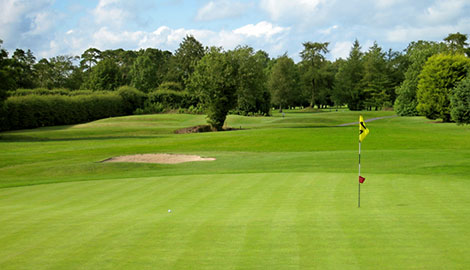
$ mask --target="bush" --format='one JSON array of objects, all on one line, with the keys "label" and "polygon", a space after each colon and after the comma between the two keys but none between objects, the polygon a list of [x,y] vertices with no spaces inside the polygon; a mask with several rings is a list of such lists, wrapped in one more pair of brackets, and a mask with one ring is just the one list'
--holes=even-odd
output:
[{"label": "bush", "polygon": [[117,90],[118,94],[122,97],[124,106],[124,110],[126,114],[131,114],[137,109],[143,107],[145,101],[147,97],[147,95],[133,87],[127,86],[122,86]]},{"label": "bush", "polygon": [[152,103],[146,102],[144,108],[137,108],[134,113],[134,114],[138,115],[147,114],[152,114],[161,113],[165,112],[165,108],[163,104],[159,103]]},{"label": "bush", "polygon": [[467,78],[463,80],[454,88],[452,97],[451,98],[451,112],[452,120],[459,124],[470,124],[470,78],[468,75]]},{"label": "bush", "polygon": [[160,84],[157,90],[166,90],[179,91],[179,92],[183,91],[183,86],[178,82],[171,82],[166,81],[168,82],[162,82],[164,83]]},{"label": "bush", "polygon": [[54,89],[40,88],[36,88],[34,89],[18,89],[15,91],[10,91],[8,92],[9,96],[18,96],[37,95],[68,95],[72,92],[66,89]]},{"label": "bush", "polygon": [[153,103],[161,103],[166,108],[172,109],[185,108],[189,108],[191,105],[196,106],[197,104],[196,100],[193,99],[188,92],[184,91],[162,90],[158,90],[148,94],[148,102]]},{"label": "bush", "polygon": [[8,98],[5,102],[5,116],[1,125],[1,130],[6,130],[32,128],[46,126],[75,124],[115,116],[119,116],[124,114],[122,97],[117,94],[95,94],[93,95],[70,96],[52,95],[38,95],[16,96]]}]

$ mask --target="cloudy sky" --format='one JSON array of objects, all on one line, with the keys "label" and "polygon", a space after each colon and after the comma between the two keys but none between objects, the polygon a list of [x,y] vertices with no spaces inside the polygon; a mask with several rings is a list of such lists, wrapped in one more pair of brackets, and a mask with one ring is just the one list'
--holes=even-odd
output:
[{"label": "cloudy sky", "polygon": [[426,40],[440,41],[450,33],[460,32],[470,35],[470,0],[262,0],[256,1],[234,0],[79,0],[0,0],[0,37],[4,42],[3,47],[12,53],[16,48],[31,49],[38,58],[67,54],[78,55],[91,46],[101,50],[122,48],[135,50],[150,47],[174,51],[186,35],[192,35],[206,46],[221,46],[229,50],[238,45],[247,45],[267,51],[272,58],[286,53],[298,61],[303,41],[330,42],[328,58],[334,59],[347,56],[353,41],[357,38],[365,50],[375,41],[385,49],[403,50],[411,41]]}]

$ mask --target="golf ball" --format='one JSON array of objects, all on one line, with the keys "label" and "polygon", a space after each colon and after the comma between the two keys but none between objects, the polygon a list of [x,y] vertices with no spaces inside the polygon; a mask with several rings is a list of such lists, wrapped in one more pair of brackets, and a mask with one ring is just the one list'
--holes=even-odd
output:
[{"label": "golf ball", "polygon": [[168,213],[171,213],[171,209],[170,210],[169,208]]}]

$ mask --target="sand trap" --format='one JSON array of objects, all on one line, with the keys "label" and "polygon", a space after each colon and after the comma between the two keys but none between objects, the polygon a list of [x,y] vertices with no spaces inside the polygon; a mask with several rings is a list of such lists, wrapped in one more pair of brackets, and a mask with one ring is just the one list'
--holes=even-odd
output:
[{"label": "sand trap", "polygon": [[147,163],[170,164],[175,164],[187,162],[206,161],[213,161],[217,159],[213,158],[203,158],[199,156],[195,155],[189,155],[167,154],[140,154],[136,155],[121,156],[115,157],[102,161],[105,162],[126,162]]}]

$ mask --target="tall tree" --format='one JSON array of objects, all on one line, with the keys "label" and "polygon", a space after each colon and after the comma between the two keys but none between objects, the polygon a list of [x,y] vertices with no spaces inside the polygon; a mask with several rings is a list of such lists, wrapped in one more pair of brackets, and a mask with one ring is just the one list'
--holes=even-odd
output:
[{"label": "tall tree", "polygon": [[120,86],[121,84],[120,80],[121,78],[118,65],[116,64],[114,59],[109,58],[105,58],[107,59],[102,60],[95,66],[91,70],[90,74],[83,84],[81,88],[93,90],[114,90]]},{"label": "tall tree", "polygon": [[31,51],[29,50],[25,52],[24,50],[20,49],[16,49],[12,57],[11,66],[14,70],[15,77],[14,79],[16,83],[16,88],[33,88],[35,83],[34,80],[35,75],[33,68],[36,59]]},{"label": "tall tree", "polygon": [[466,54],[469,58],[470,56],[470,50],[468,42],[467,44],[467,39],[468,39],[467,35],[458,32],[456,33],[452,33],[447,36],[444,40],[448,46],[449,50],[453,53],[455,53]]},{"label": "tall tree", "polygon": [[419,79],[419,75],[424,65],[430,56],[446,51],[446,45],[442,43],[423,41],[411,42],[405,51],[405,56],[409,64],[409,65],[404,74],[404,80],[396,89],[396,93],[397,97],[394,104],[394,108],[398,115],[403,116],[415,116],[419,114],[416,108],[418,104],[417,95],[416,96]]},{"label": "tall tree", "polygon": [[470,73],[467,77],[457,84],[457,86],[453,89],[453,93],[451,99],[451,114],[452,120],[461,125],[464,124],[470,124]]},{"label": "tall tree", "polygon": [[374,107],[377,109],[383,107],[384,103],[392,100],[387,90],[390,84],[385,56],[386,55],[375,41],[372,47],[370,47],[368,52],[364,56],[364,74],[361,82],[363,89],[365,106],[369,108]]},{"label": "tall tree", "polygon": [[196,65],[193,73],[188,81],[188,90],[197,96],[205,107],[207,111],[208,122],[217,130],[222,130],[228,112],[236,106],[237,74],[238,67],[232,53],[223,52],[220,48],[213,47]]},{"label": "tall tree", "polygon": [[200,59],[205,55],[205,51],[203,45],[192,36],[188,34],[183,40],[180,44],[174,55],[168,74],[167,73],[166,81],[172,81],[179,82],[184,85],[188,79],[194,71],[195,67]]},{"label": "tall tree", "polygon": [[270,108],[270,98],[268,90],[267,92],[266,82],[267,78],[264,72],[264,67],[266,63],[265,55],[261,54],[255,54],[253,48],[249,47],[237,47],[232,53],[238,69],[237,86],[237,109],[241,114],[258,113],[269,114]]},{"label": "tall tree", "polygon": [[285,54],[284,55],[276,59],[275,64],[273,65],[268,84],[271,91],[272,101],[273,104],[279,106],[280,112],[284,108],[293,105],[295,97],[297,97],[300,93],[298,85],[298,73],[297,68],[293,60]]},{"label": "tall tree", "polygon": [[171,53],[167,51],[163,51],[156,49],[149,48],[144,51],[140,52],[139,51],[139,55],[134,62],[130,70],[129,74],[131,78],[131,85],[142,91],[147,92],[157,88],[163,81],[165,75],[168,71],[168,63],[171,56]]},{"label": "tall tree", "polygon": [[102,57],[101,55],[102,53],[99,49],[93,48],[89,48],[83,52],[81,56],[80,67],[81,67],[83,71],[88,71],[100,61]]},{"label": "tall tree", "polygon": [[309,103],[311,108],[316,104],[315,95],[316,92],[320,92],[321,89],[325,89],[325,85],[327,84],[327,80],[326,75],[323,69],[325,66],[326,60],[325,55],[329,52],[328,48],[329,42],[322,43],[316,42],[305,42],[303,44],[304,48],[300,55],[302,59],[301,66],[302,77],[305,82],[306,89],[309,94]]},{"label": "tall tree", "polygon": [[364,73],[363,53],[361,51],[361,47],[357,39],[355,40],[348,57],[340,66],[338,71],[335,76],[335,95],[341,99],[343,104],[347,104],[350,110],[361,110],[365,108],[364,99],[364,92],[361,83]]},{"label": "tall tree", "polygon": [[0,38],[0,106],[5,98],[6,100],[6,90],[10,89],[11,85],[10,87],[11,82],[8,81],[11,80],[11,79],[9,75],[8,66],[8,52],[4,49],[2,47],[3,42]]}]

